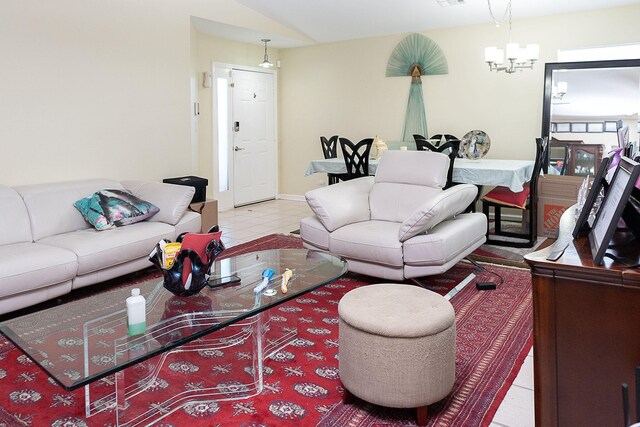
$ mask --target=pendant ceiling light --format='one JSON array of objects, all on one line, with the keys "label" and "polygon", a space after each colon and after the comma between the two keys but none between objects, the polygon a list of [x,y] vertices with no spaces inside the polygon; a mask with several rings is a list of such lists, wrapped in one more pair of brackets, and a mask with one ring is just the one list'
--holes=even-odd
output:
[{"label": "pendant ceiling light", "polygon": [[263,62],[259,64],[260,67],[265,68],[269,68],[273,67],[273,64],[269,61],[267,51],[267,43],[271,41],[270,39],[261,39],[262,42],[264,42],[264,55]]},{"label": "pendant ceiling light", "polygon": [[[521,48],[518,43],[512,43],[511,38],[512,21],[511,6],[511,0],[509,0],[505,14],[506,17],[508,13],[509,34],[509,38],[505,50],[495,47],[489,47],[485,48],[485,59],[491,71],[504,71],[509,74],[514,73],[519,69],[533,69],[534,62],[538,59],[539,51],[539,45],[535,44],[529,44]],[[495,18],[491,6],[490,0],[487,0],[490,15],[496,26],[500,26],[500,21]],[[505,51],[506,49],[506,58],[507,62],[505,64]]]}]

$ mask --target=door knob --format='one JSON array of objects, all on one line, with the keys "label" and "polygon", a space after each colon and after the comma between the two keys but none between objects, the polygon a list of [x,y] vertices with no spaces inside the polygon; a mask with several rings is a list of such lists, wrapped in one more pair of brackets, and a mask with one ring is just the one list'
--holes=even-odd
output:
[{"label": "door knob", "polygon": [[234,149],[234,151],[240,151],[245,149],[246,148],[241,148],[237,146],[235,146]]}]

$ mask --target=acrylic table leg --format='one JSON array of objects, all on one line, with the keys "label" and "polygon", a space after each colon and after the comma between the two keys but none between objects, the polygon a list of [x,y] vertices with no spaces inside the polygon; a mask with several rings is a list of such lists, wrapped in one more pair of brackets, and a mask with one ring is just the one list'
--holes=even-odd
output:
[{"label": "acrylic table leg", "polygon": [[[108,405],[104,404],[102,410],[115,406],[117,426],[140,426],[155,422],[178,410],[197,406],[197,410],[215,409],[220,401],[242,399],[258,395],[263,389],[264,361],[297,338],[297,319],[293,323],[272,322],[268,311],[233,324],[213,333],[116,373],[113,380],[115,390]],[[147,392],[156,389],[163,383],[162,372],[167,369],[172,370],[172,374],[184,374],[186,387],[182,384],[175,386],[180,389],[173,393],[163,393],[164,401],[151,401]],[[218,354],[227,354],[227,358],[211,366]],[[215,372],[216,366],[230,368]],[[237,355],[243,355],[244,364],[238,360]],[[87,407],[95,406],[95,402],[88,402]]]}]

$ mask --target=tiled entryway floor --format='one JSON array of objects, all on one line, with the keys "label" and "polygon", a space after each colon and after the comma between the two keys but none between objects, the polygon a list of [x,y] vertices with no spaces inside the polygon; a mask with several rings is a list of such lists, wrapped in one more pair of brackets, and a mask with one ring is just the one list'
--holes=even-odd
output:
[{"label": "tiled entryway floor", "polygon": [[[306,202],[286,200],[274,200],[219,212],[219,225],[223,232],[222,239],[225,245],[229,247],[275,233],[287,234],[299,228],[299,220],[312,214]],[[533,362],[532,350],[525,360],[518,375],[491,423],[490,427],[527,427],[534,426]]]}]

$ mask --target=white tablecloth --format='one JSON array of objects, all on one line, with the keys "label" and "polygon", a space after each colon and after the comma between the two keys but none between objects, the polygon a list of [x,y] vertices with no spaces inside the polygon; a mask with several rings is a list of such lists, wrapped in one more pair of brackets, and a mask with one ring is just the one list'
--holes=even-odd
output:
[{"label": "white tablecloth", "polygon": [[[508,187],[515,192],[523,191],[523,184],[529,181],[533,171],[534,161],[525,160],[480,159],[479,160],[459,159],[454,160],[453,181],[459,183],[468,183],[477,185],[500,186]],[[305,173],[305,177],[315,173],[326,173],[337,174],[346,173],[346,167],[342,158],[312,160]],[[374,175],[378,164],[376,160],[369,160],[369,173]]]}]

